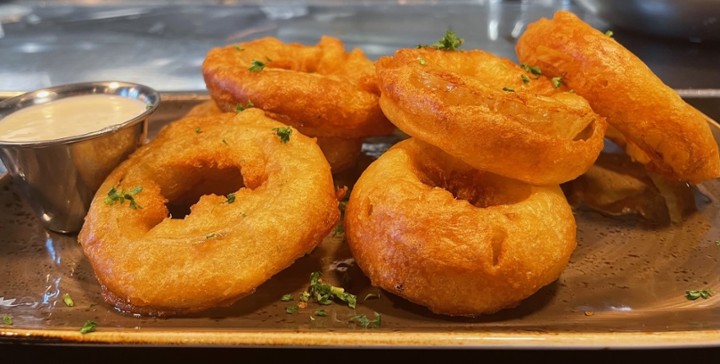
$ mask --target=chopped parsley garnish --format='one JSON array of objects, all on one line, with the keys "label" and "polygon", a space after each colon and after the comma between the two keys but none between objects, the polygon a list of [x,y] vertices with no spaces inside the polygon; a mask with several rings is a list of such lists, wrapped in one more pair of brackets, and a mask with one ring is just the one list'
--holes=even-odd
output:
[{"label": "chopped parsley garnish", "polygon": [[521,66],[522,69],[534,75],[542,75],[542,73],[541,69],[537,66],[531,66],[525,63],[524,62]]},{"label": "chopped parsley garnish", "polygon": [[382,317],[380,313],[374,312],[374,319],[370,320],[367,316],[363,314],[357,315],[351,318],[350,321],[355,321],[359,325],[364,328],[369,328],[374,327],[379,328],[382,322],[381,317]]},{"label": "chopped parsley garnish", "polygon": [[81,335],[82,334],[87,334],[96,331],[97,326],[96,322],[91,320],[87,320],[83,325],[80,330]]},{"label": "chopped parsley garnish", "polygon": [[244,48],[243,48],[238,45],[234,45],[234,48],[239,51],[244,51]]},{"label": "chopped parsley garnish", "polygon": [[438,49],[438,50],[455,51],[464,43],[464,39],[460,38],[452,31],[448,30],[443,37],[433,44],[429,45],[421,45],[417,47],[419,48],[426,47]]},{"label": "chopped parsley garnish", "polygon": [[272,129],[280,139],[282,143],[286,143],[289,142],[291,134],[292,134],[292,129],[289,127],[280,127],[278,128],[274,128]]},{"label": "chopped parsley garnish", "polygon": [[357,298],[355,295],[345,292],[343,288],[330,285],[322,281],[320,272],[313,272],[311,275],[310,286],[307,292],[308,294],[308,298],[313,299],[318,303],[324,305],[328,305],[332,303],[335,298],[346,303],[351,308],[356,308]]},{"label": "chopped parsley garnish", "polygon": [[706,290],[690,290],[686,291],[686,298],[689,300],[697,300],[698,298],[707,299],[712,296],[712,292],[709,290],[704,289]]},{"label": "chopped parsley garnish", "polygon": [[3,316],[2,320],[4,325],[9,326],[13,325],[13,319],[11,314],[5,313]]},{"label": "chopped parsley garnish", "polygon": [[505,87],[504,86],[502,90],[508,92],[514,92],[516,91],[512,88]]},{"label": "chopped parsley garnish", "polygon": [[228,194],[226,199],[226,203],[230,204],[234,202],[236,198],[236,197],[234,193],[229,193],[231,194]]},{"label": "chopped parsley garnish", "polygon": [[314,312],[314,316],[324,317],[327,316],[327,312],[323,309],[319,309]]},{"label": "chopped parsley garnish", "polygon": [[523,82],[523,84],[526,84],[530,82],[530,80],[525,74],[521,74],[521,78]]},{"label": "chopped parsley garnish", "polygon": [[608,30],[603,34],[605,35],[612,38],[614,34],[612,30]]},{"label": "chopped parsley garnish", "polygon": [[[287,307],[286,312],[290,314],[295,313],[301,308],[307,307],[308,302],[313,301],[321,305],[330,305],[336,300],[346,303],[349,308],[356,308],[357,300],[356,296],[345,291],[343,288],[324,283],[321,278],[321,272],[312,272],[310,279],[310,285],[307,290],[303,291],[298,297],[299,301]],[[280,299],[283,301],[289,301],[293,299],[292,294],[286,294]],[[315,316],[324,316],[323,314],[317,315]],[[317,312],[325,310],[318,310]]]},{"label": "chopped parsley garnish", "polygon": [[254,59],[251,64],[251,66],[247,69],[252,72],[259,72],[263,70],[266,64],[264,62]]},{"label": "chopped parsley garnish", "polygon": [[417,58],[419,64],[422,65],[426,65],[427,63],[427,62],[424,58],[420,57]]},{"label": "chopped parsley garnish", "polygon": [[63,295],[63,300],[64,304],[68,307],[72,307],[75,305],[74,301],[68,292]]},{"label": "chopped parsley garnish", "polygon": [[252,108],[255,106],[253,102],[249,100],[248,99],[248,103],[245,105],[240,104],[236,104],[236,112],[241,112],[247,109]]},{"label": "chopped parsley garnish", "polygon": [[143,208],[135,201],[135,196],[143,190],[143,186],[137,186],[133,188],[128,192],[125,192],[123,189],[119,190],[114,187],[110,189],[104,201],[106,205],[123,204],[125,200],[129,201],[130,208],[135,209],[139,209]]},{"label": "chopped parsley garnish", "polygon": [[300,308],[298,303],[294,303],[286,308],[286,313],[291,314],[296,313],[299,309]]},{"label": "chopped parsley garnish", "polygon": [[284,302],[292,301],[294,298],[293,294],[284,294],[281,298],[280,300]]},{"label": "chopped parsley garnish", "polygon": [[552,85],[556,88],[559,88],[560,86],[563,82],[561,77],[555,77],[551,78],[551,80]]},{"label": "chopped parsley garnish", "polygon": [[202,131],[200,127],[196,127],[194,130],[196,134],[198,134],[202,133]]}]

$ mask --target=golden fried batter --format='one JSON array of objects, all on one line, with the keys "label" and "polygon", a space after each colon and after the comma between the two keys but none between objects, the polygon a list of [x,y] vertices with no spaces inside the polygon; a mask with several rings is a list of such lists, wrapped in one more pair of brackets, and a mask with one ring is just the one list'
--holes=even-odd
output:
[{"label": "golden fried batter", "polygon": [[477,170],[431,145],[410,138],[395,145],[366,169],[353,188],[345,213],[345,229],[347,242],[357,263],[373,284],[416,303],[426,306],[435,313],[456,316],[474,316],[512,307],[559,277],[576,245],[576,226],[573,214],[559,186],[534,186]]},{"label": "golden fried batter", "polygon": [[374,77],[374,65],[359,48],[346,53],[341,40],[324,35],[316,46],[307,46],[295,43],[287,44],[275,38],[269,37],[210,50],[202,65],[203,76],[211,96],[223,111],[235,111],[237,105],[245,106],[251,104],[268,112],[276,119],[293,126],[306,135],[316,137],[336,137],[352,139],[390,134],[394,128],[383,114],[378,105],[378,92]]},{"label": "golden fried batter", "polygon": [[682,100],[676,92],[664,83],[638,58],[611,37],[593,28],[570,12],[559,10],[551,20],[543,19],[531,24],[518,40],[516,50],[520,61],[530,65],[540,67],[542,73],[552,77],[561,77],[563,83],[588,100],[594,111],[607,118],[608,123],[619,131],[625,140],[617,141],[626,145],[626,151],[636,160],[644,164],[651,170],[672,179],[697,183],[706,180],[720,177],[720,159],[716,142],[711,133],[705,116]]},{"label": "golden fried batter", "polygon": [[381,96],[380,105],[390,120],[405,133],[438,147],[476,168],[537,185],[562,183],[575,178],[589,169],[602,149],[606,124],[603,118],[595,114],[584,99],[554,86],[550,80],[523,69],[510,61],[480,50],[454,51],[422,48],[398,50],[393,56],[381,58],[376,65]]},{"label": "golden fried batter", "polygon": [[182,314],[233,303],[313,249],[330,231],[339,217],[338,203],[329,166],[314,140],[279,122],[268,118],[258,109],[249,109],[240,113],[228,113],[202,117],[187,117],[164,128],[156,138],[133,154],[109,175],[95,196],[78,238],[103,289],[105,300],[121,309],[134,313],[161,315]]}]

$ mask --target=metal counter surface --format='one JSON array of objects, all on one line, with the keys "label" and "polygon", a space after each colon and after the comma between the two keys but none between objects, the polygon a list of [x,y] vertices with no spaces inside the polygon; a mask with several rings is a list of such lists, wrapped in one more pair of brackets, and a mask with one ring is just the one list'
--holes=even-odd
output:
[{"label": "metal counter surface", "polygon": [[[420,43],[433,43],[449,28],[466,40],[464,49],[480,48],[515,60],[514,42],[529,23],[541,17],[550,17],[556,9],[569,9],[599,29],[609,28],[600,19],[567,0],[503,1],[368,1],[305,1],[301,2],[265,1],[137,1],[133,0],[97,2],[96,1],[0,1],[0,92],[11,93],[71,82],[112,79],[143,83],[162,91],[197,91],[206,89],[199,69],[206,53],[214,47],[264,36],[275,36],[285,41],[314,44],[323,33],[341,38],[348,48],[360,47],[372,60],[402,47],[413,47]],[[637,54],[669,85],[677,89],[720,89],[720,73],[716,69],[720,54],[719,44],[653,38],[614,29],[616,39]]]}]

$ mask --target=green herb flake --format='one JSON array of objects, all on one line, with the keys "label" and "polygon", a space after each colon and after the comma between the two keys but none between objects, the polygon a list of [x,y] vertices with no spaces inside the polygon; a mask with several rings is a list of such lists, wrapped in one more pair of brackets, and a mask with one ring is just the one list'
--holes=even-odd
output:
[{"label": "green herb flake", "polygon": [[245,105],[240,104],[236,104],[236,112],[241,112],[247,109],[255,107],[254,103],[252,101],[248,100],[248,103]]},{"label": "green herb flake", "polygon": [[426,65],[427,63],[427,62],[424,58],[420,57],[417,58],[419,64],[422,65]]},{"label": "green herb flake", "polygon": [[525,63],[524,62],[521,66],[521,68],[527,72],[532,74],[535,75],[542,75],[542,71],[541,71],[540,67],[536,66],[531,66]]},{"label": "green herb flake", "polygon": [[443,37],[433,44],[429,45],[419,45],[418,48],[428,47],[433,48],[440,50],[451,51],[456,51],[464,43],[464,39],[460,38],[452,31],[448,30]]},{"label": "green herb flake", "polygon": [[248,69],[252,72],[259,72],[263,70],[266,65],[264,62],[255,59],[253,60],[252,61],[251,65]]},{"label": "green herb flake", "polygon": [[11,314],[5,313],[4,315],[3,313],[2,321],[4,325],[8,326],[12,326],[13,324],[13,318]]},{"label": "green herb flake", "polygon": [[514,92],[516,91],[512,88],[505,87],[504,86],[502,90],[508,92]]},{"label": "green herb flake", "polygon": [[272,129],[275,133],[280,139],[282,143],[288,143],[290,139],[290,137],[292,133],[292,129],[289,127],[281,127],[277,128]]},{"label": "green herb flake", "polygon": [[233,193],[231,193],[227,195],[226,199],[226,203],[231,204],[235,201],[236,197],[237,196]]},{"label": "green herb flake", "polygon": [[355,308],[357,303],[357,298],[355,295],[345,292],[343,288],[334,286],[323,282],[321,278],[321,273],[316,271],[316,272],[311,273],[310,286],[306,292],[308,293],[308,299],[312,298],[318,303],[324,305],[329,305],[336,299],[346,303],[348,307]]},{"label": "green herb flake", "polygon": [[705,290],[690,290],[686,291],[686,295],[685,297],[689,300],[697,300],[698,298],[707,299],[712,296],[712,292],[709,290],[703,289]]},{"label": "green herb flake", "polygon": [[234,45],[234,48],[238,51],[243,51],[246,50],[238,45]]},{"label": "green herb flake", "polygon": [[328,315],[326,311],[323,309],[319,309],[315,311],[313,315],[315,316],[322,317],[326,317]]},{"label": "green herb flake", "polygon": [[96,322],[91,320],[87,320],[83,325],[80,330],[81,335],[82,334],[87,334],[96,331],[97,326]]},{"label": "green herb flake", "polygon": [[63,295],[63,300],[64,304],[68,307],[74,307],[75,305],[74,301],[68,292]]},{"label": "green herb flake", "polygon": [[720,247],[720,240],[716,240],[715,243],[716,246]]},{"label": "green herb flake", "polygon": [[530,80],[525,74],[521,74],[521,77],[523,84],[526,84],[530,82]]},{"label": "green herb flake", "polygon": [[551,78],[551,80],[552,85],[556,88],[559,88],[560,86],[563,82],[561,77],[555,77]]},{"label": "green herb flake", "polygon": [[298,312],[300,307],[299,306],[297,303],[291,305],[286,308],[286,313],[290,314],[294,314],[294,313]]},{"label": "green herb flake", "polygon": [[604,36],[605,35],[611,38],[614,36],[614,32],[612,30],[608,30],[604,32]]},{"label": "green herb flake", "polygon": [[195,129],[194,130],[196,134],[198,134],[202,133],[202,131],[200,127],[195,127]]},{"label": "green herb flake", "polygon": [[130,208],[135,209],[140,209],[142,208],[135,200],[134,196],[138,194],[143,190],[143,186],[136,186],[128,192],[125,192],[123,189],[119,190],[115,187],[112,187],[109,191],[104,201],[106,205],[123,204],[125,200],[128,200]]},{"label": "green herb flake", "polygon": [[354,316],[349,320],[355,322],[359,325],[364,328],[371,328],[373,327],[378,328],[381,326],[382,318],[381,314],[374,312],[374,319],[370,320],[366,315],[362,314]]},{"label": "green herb flake", "polygon": [[280,301],[285,302],[292,301],[294,298],[293,294],[284,294],[280,299]]}]

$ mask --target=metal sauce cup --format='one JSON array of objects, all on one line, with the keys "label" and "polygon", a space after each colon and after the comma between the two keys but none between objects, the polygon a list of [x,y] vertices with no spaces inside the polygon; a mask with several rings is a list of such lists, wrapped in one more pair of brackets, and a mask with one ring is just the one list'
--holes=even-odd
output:
[{"label": "metal sauce cup", "polygon": [[24,142],[0,140],[0,158],[17,189],[47,229],[62,233],[74,233],[80,231],[94,194],[107,176],[119,163],[146,141],[148,118],[158,107],[160,100],[159,93],[151,88],[143,85],[125,82],[108,81],[69,84],[32,91],[0,102],[0,124],[7,115],[24,108],[68,97],[95,94],[110,94],[140,100],[147,105],[146,110],[130,120],[92,132],[53,140]]}]

